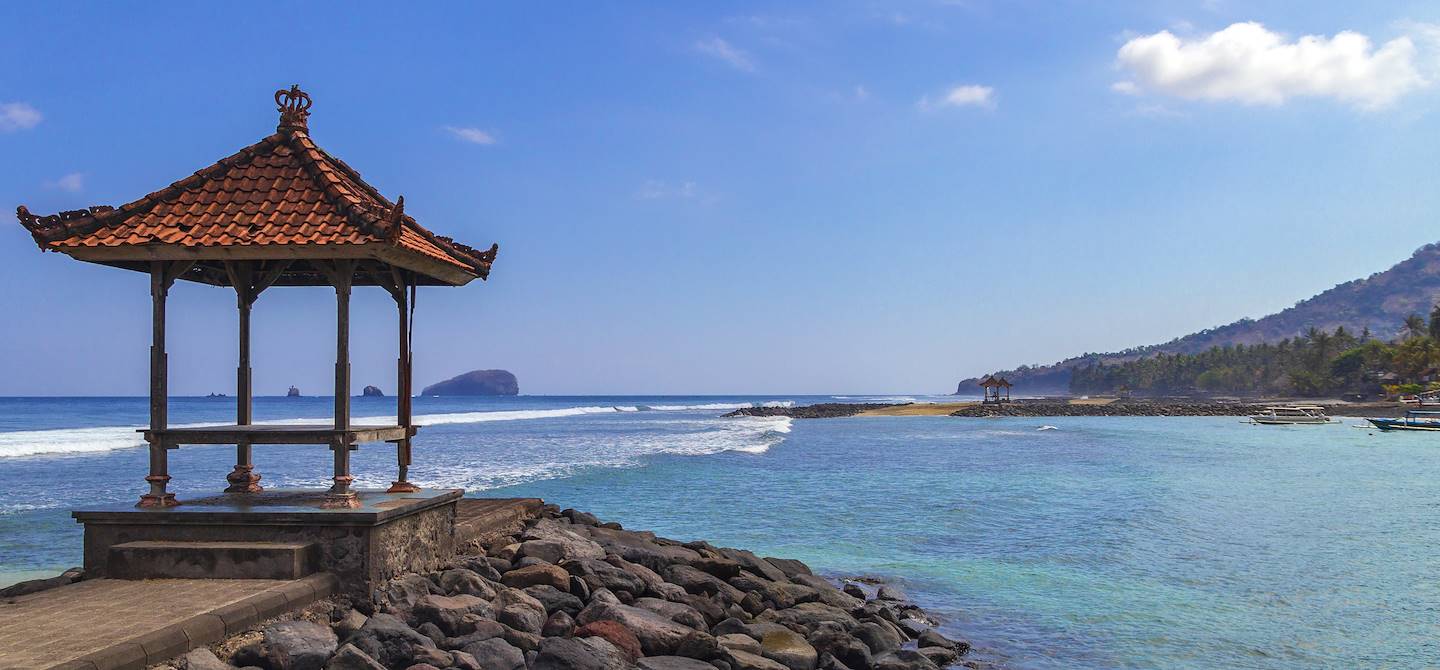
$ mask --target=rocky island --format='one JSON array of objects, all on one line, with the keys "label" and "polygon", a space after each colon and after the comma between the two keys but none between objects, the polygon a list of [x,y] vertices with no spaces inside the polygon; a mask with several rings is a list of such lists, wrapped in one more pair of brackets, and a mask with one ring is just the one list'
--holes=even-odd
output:
[{"label": "rocky island", "polygon": [[425,387],[421,394],[426,396],[478,396],[517,395],[519,391],[518,382],[515,376],[507,370],[476,370],[464,373],[447,380]]},{"label": "rocky island", "polygon": [[384,397],[384,394],[382,390],[376,386],[372,385],[368,385],[363,388],[362,395],[364,397]]},{"label": "rocky island", "polygon": [[968,668],[990,667],[984,662],[965,658],[971,646],[934,631],[935,620],[892,587],[822,578],[799,560],[762,557],[748,551],[714,546],[704,541],[680,542],[600,521],[590,514],[549,505],[524,527],[475,545],[434,572],[402,575],[376,588],[370,598],[358,601],[335,595],[292,615],[254,627],[213,646],[198,648],[160,668],[221,670],[237,667],[355,670],[821,670],[936,670],[959,663]]}]

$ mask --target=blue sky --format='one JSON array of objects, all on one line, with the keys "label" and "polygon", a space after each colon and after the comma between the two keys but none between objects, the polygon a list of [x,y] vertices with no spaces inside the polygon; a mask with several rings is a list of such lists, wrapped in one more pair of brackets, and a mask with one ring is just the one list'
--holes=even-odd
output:
[{"label": "blue sky", "polygon": [[[0,201],[42,213],[136,199],[274,131],[273,91],[297,82],[314,96],[311,135],[435,231],[502,251],[490,282],[421,292],[417,324],[417,385],[473,368],[508,367],[528,393],[948,393],[960,376],[1152,342],[1285,307],[1337,283],[1381,270],[1440,237],[1437,189],[1440,6],[1416,2],[992,2],[949,2],[434,4],[3,4],[0,16]],[[149,330],[146,277],[38,252],[22,227],[0,225],[1,394],[144,394]],[[262,296],[255,315],[257,394],[328,388],[333,356],[332,294],[319,289],[277,289]],[[234,366],[234,301],[228,290],[185,284],[172,293],[172,392],[230,391]],[[393,388],[393,306],[379,289],[356,298],[354,382]]]}]

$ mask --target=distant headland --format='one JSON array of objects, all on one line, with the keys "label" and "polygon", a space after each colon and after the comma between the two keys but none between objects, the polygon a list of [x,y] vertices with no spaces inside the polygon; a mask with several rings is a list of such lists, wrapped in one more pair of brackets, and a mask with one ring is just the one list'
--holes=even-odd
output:
[{"label": "distant headland", "polygon": [[517,395],[519,391],[518,381],[514,374],[505,370],[493,369],[495,370],[475,370],[461,374],[444,381],[425,387],[421,393],[425,396],[478,396]]}]

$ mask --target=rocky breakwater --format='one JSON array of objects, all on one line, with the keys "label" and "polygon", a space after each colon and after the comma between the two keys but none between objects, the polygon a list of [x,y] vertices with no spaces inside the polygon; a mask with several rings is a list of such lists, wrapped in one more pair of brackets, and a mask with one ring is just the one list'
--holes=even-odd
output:
[{"label": "rocky breakwater", "polygon": [[995,405],[974,404],[951,412],[949,416],[962,417],[1047,417],[1070,416],[1247,416],[1260,411],[1261,406],[1237,403],[1190,402],[1117,402],[1106,404],[1088,404],[1057,402],[1017,402]]},{"label": "rocky breakwater", "polygon": [[457,556],[447,568],[428,574],[408,574],[380,586],[369,602],[330,602],[328,611],[312,612],[310,619],[274,623],[218,646],[224,662],[210,649],[198,649],[178,661],[175,668],[211,670],[247,665],[265,669],[398,670],[932,670],[960,663],[977,669],[983,664],[963,658],[970,646],[937,633],[925,612],[885,586],[874,592],[853,582],[837,585],[814,574],[804,563],[696,542],[681,543],[597,520],[591,514],[549,507],[517,535],[504,537],[473,554]]},{"label": "rocky breakwater", "polygon": [[807,419],[818,418],[836,418],[853,416],[869,410],[900,406],[895,404],[869,403],[822,403],[797,407],[753,407],[737,409],[724,415],[726,417],[750,416],[755,417],[787,417]]}]

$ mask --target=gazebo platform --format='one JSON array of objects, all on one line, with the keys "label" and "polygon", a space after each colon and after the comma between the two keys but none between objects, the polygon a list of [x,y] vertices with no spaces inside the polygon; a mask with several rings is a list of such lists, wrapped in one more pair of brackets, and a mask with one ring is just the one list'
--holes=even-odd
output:
[{"label": "gazebo platform", "polygon": [[345,587],[363,590],[401,573],[433,569],[454,553],[457,503],[464,492],[455,488],[403,493],[357,490],[358,507],[340,509],[326,508],[324,490],[270,490],[253,494],[219,494],[185,501],[179,506],[143,508],[122,504],[76,510],[71,515],[84,526],[84,566],[87,578],[138,579],[162,578],[297,579],[319,571],[333,573]]}]

